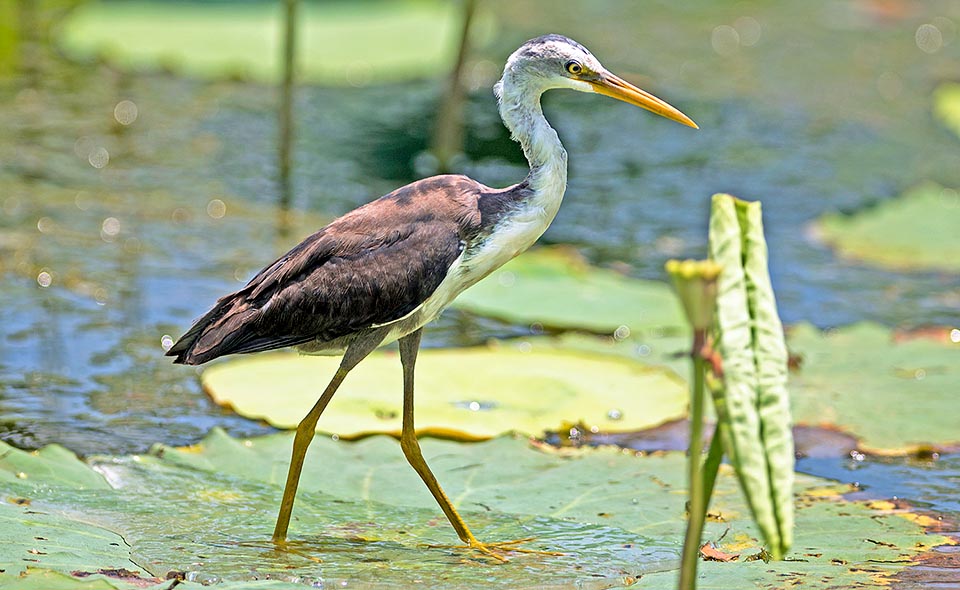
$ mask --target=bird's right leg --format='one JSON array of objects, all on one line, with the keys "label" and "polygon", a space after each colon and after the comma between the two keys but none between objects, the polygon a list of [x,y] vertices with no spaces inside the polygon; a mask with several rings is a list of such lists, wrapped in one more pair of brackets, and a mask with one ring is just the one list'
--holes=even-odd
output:
[{"label": "bird's right leg", "polygon": [[298,425],[294,440],[291,461],[281,503],[280,509],[272,538],[274,543],[285,543],[295,498],[307,450],[315,435],[316,426],[320,416],[348,373],[364,358],[377,347],[386,335],[386,331],[381,329],[369,333],[360,337],[351,344],[345,352],[339,368],[319,399],[313,407]]},{"label": "bird's right leg", "polygon": [[559,553],[526,549],[517,546],[534,540],[527,538],[511,541],[487,543],[480,542],[472,533],[439,484],[424,458],[418,441],[414,424],[414,370],[421,337],[421,329],[398,340],[403,374],[403,412],[401,438],[401,447],[408,461],[424,482],[460,538],[467,547],[499,562],[508,562],[507,554],[515,552],[554,556],[564,555]]}]

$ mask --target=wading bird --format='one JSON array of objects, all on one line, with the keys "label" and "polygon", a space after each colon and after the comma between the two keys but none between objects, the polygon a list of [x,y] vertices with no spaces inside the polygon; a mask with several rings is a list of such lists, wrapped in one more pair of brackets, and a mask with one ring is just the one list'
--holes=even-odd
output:
[{"label": "wading bird", "polygon": [[475,538],[442,489],[422,456],[414,425],[414,368],[423,326],[436,318],[457,295],[532,245],[544,233],[559,209],[567,181],[567,154],[541,110],[540,97],[547,90],[561,88],[607,95],[695,128],[697,124],[675,108],[607,71],[585,47],[562,35],[550,34],[527,41],[508,58],[501,80],[494,87],[502,120],[521,147],[531,169],[524,181],[503,189],[494,189],[461,175],[442,175],[414,182],[348,213],[313,234],[257,274],[245,287],[220,299],[167,353],[180,364],[197,365],[227,354],[248,353],[293,346],[306,353],[343,355],[341,364],[324,392],[296,429],[290,466],[273,538],[279,544],[285,540],[304,459],[319,418],[349,371],[377,347],[398,339],[403,378],[401,447],[408,461],[423,480],[462,541],[471,548],[501,560],[522,541],[483,544]]}]

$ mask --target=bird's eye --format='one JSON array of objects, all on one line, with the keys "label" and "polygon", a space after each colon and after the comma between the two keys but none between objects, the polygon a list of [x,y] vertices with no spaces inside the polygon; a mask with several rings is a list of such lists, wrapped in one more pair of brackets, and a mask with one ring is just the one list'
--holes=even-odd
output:
[{"label": "bird's eye", "polygon": [[565,69],[571,74],[577,75],[583,73],[583,66],[578,62],[574,60],[570,60],[565,65]]}]

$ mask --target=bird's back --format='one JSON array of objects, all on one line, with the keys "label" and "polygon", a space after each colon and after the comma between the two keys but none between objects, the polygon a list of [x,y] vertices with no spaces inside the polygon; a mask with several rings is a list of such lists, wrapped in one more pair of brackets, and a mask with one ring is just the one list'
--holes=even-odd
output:
[{"label": "bird's back", "polygon": [[166,354],[180,364],[200,364],[227,354],[247,353],[317,342],[329,342],[405,317],[432,295],[468,242],[483,229],[479,202],[483,192],[491,190],[464,176],[444,175],[412,183],[344,215],[301,242],[282,257],[263,269],[243,288],[220,299]]}]

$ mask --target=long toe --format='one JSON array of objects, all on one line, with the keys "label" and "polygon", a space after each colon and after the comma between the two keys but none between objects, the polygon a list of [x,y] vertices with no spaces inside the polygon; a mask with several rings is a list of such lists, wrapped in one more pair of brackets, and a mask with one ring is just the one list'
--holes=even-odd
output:
[{"label": "long toe", "polygon": [[520,545],[535,541],[535,537],[530,537],[516,540],[484,543],[472,538],[469,544],[449,546],[443,545],[428,545],[433,548],[465,549],[476,553],[485,558],[501,563],[509,562],[512,554],[520,553],[555,557],[567,555],[565,553],[531,549],[520,547]]}]

